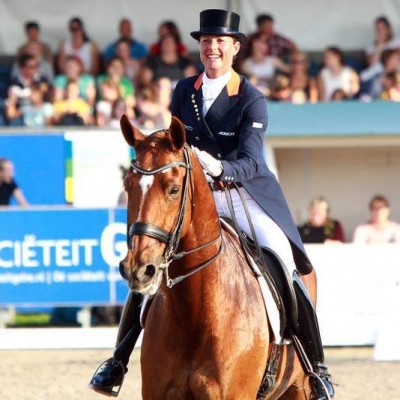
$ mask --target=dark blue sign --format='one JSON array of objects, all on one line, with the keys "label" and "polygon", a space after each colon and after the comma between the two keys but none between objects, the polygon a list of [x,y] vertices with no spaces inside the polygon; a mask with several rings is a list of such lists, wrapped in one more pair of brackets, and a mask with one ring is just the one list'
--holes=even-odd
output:
[{"label": "dark blue sign", "polygon": [[14,305],[18,306],[106,304],[124,303],[128,287],[119,274],[118,262],[126,256],[126,209],[74,209],[23,210],[0,210],[0,306]]}]

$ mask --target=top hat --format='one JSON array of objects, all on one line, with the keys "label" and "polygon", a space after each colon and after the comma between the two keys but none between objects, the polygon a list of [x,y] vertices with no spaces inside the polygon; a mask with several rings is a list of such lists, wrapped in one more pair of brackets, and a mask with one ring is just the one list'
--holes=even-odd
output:
[{"label": "top hat", "polygon": [[208,9],[200,12],[200,30],[191,32],[190,35],[197,40],[203,35],[231,36],[237,39],[242,43],[246,42],[246,37],[243,33],[239,32],[239,27],[240,17],[237,13],[218,9]]}]

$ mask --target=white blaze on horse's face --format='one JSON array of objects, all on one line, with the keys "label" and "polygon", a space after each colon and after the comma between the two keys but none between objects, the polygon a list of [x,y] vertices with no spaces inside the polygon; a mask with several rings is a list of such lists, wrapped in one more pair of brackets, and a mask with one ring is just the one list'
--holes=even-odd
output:
[{"label": "white blaze on horse's face", "polygon": [[153,183],[154,179],[154,176],[152,175],[143,175],[141,178],[139,183],[142,191],[142,192],[143,199],[146,193],[149,189]]}]

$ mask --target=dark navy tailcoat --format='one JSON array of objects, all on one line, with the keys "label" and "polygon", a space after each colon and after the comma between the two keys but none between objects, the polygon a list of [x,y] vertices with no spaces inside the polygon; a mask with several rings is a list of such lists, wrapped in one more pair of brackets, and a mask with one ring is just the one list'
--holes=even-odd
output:
[{"label": "dark navy tailcoat", "polygon": [[305,252],[304,247],[280,186],[274,175],[268,168],[263,156],[263,143],[268,121],[266,100],[262,93],[258,90],[243,77],[232,70],[232,75],[229,81],[212,105],[204,118],[202,112],[203,103],[202,98],[202,75],[187,78],[178,82],[173,95],[172,104],[172,114],[180,119],[185,126],[188,143],[207,152],[216,158],[222,160],[223,172],[218,179],[225,182],[240,182],[247,191],[270,217],[274,220],[287,236],[291,243],[294,257],[298,271],[303,274],[311,271],[312,266]]}]

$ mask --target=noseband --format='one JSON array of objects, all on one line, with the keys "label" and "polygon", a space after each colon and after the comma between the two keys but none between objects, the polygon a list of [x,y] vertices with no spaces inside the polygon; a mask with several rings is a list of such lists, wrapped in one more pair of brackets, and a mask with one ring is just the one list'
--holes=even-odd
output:
[{"label": "noseband", "polygon": [[222,243],[216,255],[206,262],[200,265],[188,273],[173,279],[169,277],[168,267],[171,262],[189,254],[202,249],[216,242],[221,236],[221,231],[216,239],[199,246],[194,249],[177,253],[183,227],[189,185],[191,186],[192,196],[192,209],[195,205],[194,200],[194,193],[192,169],[188,145],[186,143],[183,148],[184,161],[175,161],[151,170],[142,169],[138,164],[136,160],[131,160],[131,165],[134,172],[144,175],[155,175],[174,167],[184,167],[187,171],[184,180],[182,199],[175,226],[171,233],[157,226],[148,223],[136,222],[129,227],[129,240],[135,235],[146,235],[166,244],[166,248],[162,257],[162,263],[161,267],[165,270],[167,285],[170,288],[179,282],[202,269],[213,262],[218,256],[222,249]]}]

